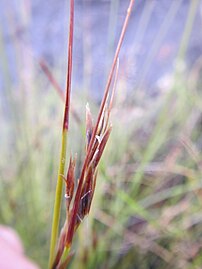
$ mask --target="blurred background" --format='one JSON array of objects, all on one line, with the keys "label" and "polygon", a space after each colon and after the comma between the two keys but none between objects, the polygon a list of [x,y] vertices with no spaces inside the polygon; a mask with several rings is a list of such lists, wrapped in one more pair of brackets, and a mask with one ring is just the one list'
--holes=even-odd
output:
[{"label": "blurred background", "polygon": [[[91,213],[81,226],[74,241],[75,254],[70,268],[162,269],[177,268],[187,269],[202,268],[202,164],[201,160],[202,140],[202,95],[201,91],[202,55],[202,0],[136,0],[120,55],[120,66],[114,107],[111,118],[113,125],[113,131],[101,164]],[[42,268],[47,268],[53,205],[61,140],[61,126],[64,106],[63,97],[66,80],[69,0],[51,0],[47,1],[31,0],[0,0],[0,116],[1,127],[0,138],[0,195],[1,199],[0,214],[0,223],[14,228],[20,236],[24,245],[26,254]],[[82,164],[85,148],[85,105],[89,102],[95,121],[106,81],[129,1],[123,0],[75,0],[75,27],[73,61],[73,71],[72,110],[68,154],[77,152],[78,163],[77,172],[78,176]]]}]

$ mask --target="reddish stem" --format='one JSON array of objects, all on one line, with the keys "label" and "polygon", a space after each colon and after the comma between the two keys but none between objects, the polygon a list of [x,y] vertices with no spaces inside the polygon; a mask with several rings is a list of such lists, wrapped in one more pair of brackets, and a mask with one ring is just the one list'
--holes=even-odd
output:
[{"label": "reddish stem", "polygon": [[58,94],[61,98],[64,102],[65,100],[65,98],[64,93],[60,86],[52,74],[49,68],[44,60],[44,59],[41,58],[39,61],[39,64],[42,69],[49,80],[56,90]]},{"label": "reddish stem", "polygon": [[74,20],[74,0],[71,0],[70,5],[70,18],[69,33],[68,52],[68,62],[67,73],[66,96],[65,105],[64,116],[63,127],[63,131],[66,130],[68,130],[69,124],[69,120],[70,102],[71,82],[72,76],[72,60],[73,42],[73,38]]}]

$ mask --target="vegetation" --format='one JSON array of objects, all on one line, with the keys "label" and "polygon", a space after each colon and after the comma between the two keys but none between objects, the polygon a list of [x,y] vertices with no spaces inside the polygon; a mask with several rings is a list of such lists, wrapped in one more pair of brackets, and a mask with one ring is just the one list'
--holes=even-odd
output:
[{"label": "vegetation", "polygon": [[[176,69],[172,76],[169,88],[154,99],[148,97],[145,91],[126,92],[123,81],[118,78],[114,109],[110,112],[113,128],[109,141],[99,166],[99,173],[90,214],[79,227],[71,249],[75,251],[70,264],[70,268],[98,268],[122,269],[175,268],[190,269],[201,268],[202,260],[202,224],[201,208],[202,204],[201,159],[201,121],[202,103],[200,73],[200,60],[189,70],[181,68],[184,58],[198,1],[193,1],[190,8],[183,36],[176,61]],[[0,216],[1,223],[14,227],[21,236],[28,255],[38,262],[42,268],[47,268],[55,187],[57,175],[57,168],[60,151],[60,136],[64,104],[55,88],[36,62],[30,72],[32,78],[23,77],[19,85],[12,84],[7,64],[4,41],[0,50],[5,88],[1,102],[1,122],[0,195],[1,199]],[[79,178],[85,153],[84,139],[85,135],[85,102],[94,103],[92,100],[74,91],[72,97],[73,111],[79,116],[80,122],[72,120],[68,142],[72,152],[77,152],[77,165],[74,177]],[[61,225],[65,222],[66,210],[65,203],[63,203],[61,218]],[[96,114],[99,108],[95,103],[91,110]],[[51,72],[57,77],[56,69]],[[19,68],[19,76],[23,75]],[[16,45],[16,55],[19,49]]]}]

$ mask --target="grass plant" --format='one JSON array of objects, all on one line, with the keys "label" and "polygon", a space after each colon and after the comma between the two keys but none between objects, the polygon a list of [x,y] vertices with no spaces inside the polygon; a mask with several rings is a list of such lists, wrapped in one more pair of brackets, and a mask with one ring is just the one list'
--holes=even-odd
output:
[{"label": "grass plant", "polygon": [[[72,243],[72,250],[67,254],[73,255],[69,264],[71,269],[105,269],[146,269],[150,268],[161,269],[200,269],[202,262],[201,252],[202,248],[201,181],[201,138],[202,103],[201,88],[201,60],[199,59],[191,67],[180,69],[178,64],[170,79],[170,85],[154,98],[149,97],[140,84],[138,91],[132,91],[127,96],[125,85],[120,76],[117,82],[116,104],[111,112],[110,118],[113,123],[113,130],[110,135],[110,140],[99,163],[99,172],[90,213],[77,228]],[[6,83],[2,90],[0,118],[1,122],[0,194],[2,203],[0,207],[0,222],[15,228],[20,235],[25,246],[26,254],[37,262],[41,268],[47,268],[53,207],[58,161],[62,120],[59,115],[63,115],[63,102],[57,92],[53,90],[54,84],[34,61],[33,72],[28,84],[32,85],[32,90],[28,91],[24,83],[22,63],[18,62],[18,77],[14,84],[9,68],[9,59],[6,48],[6,42],[1,34],[0,54],[1,58],[1,73]],[[72,92],[72,106],[81,121],[72,120],[67,143],[72,152],[77,152],[75,178],[79,178],[86,152],[84,143],[85,131],[85,99],[81,93],[76,94]],[[189,10],[179,53],[178,63],[184,64],[186,52],[197,8],[197,1],[189,1]],[[152,56],[154,58],[162,35],[169,27],[174,27],[171,19],[165,18],[166,22],[162,24],[163,29],[156,33],[156,49],[152,48],[152,54],[144,67],[148,69]],[[153,7],[152,2],[137,28],[142,36],[150,21],[147,17]],[[65,223],[67,210],[65,201],[61,206],[61,216],[60,225]],[[60,83],[64,76],[55,68],[49,67],[50,71]],[[99,112],[99,106],[89,98],[88,101],[91,105],[92,115]],[[20,49],[15,45],[15,51],[18,61],[22,58]],[[78,208],[86,198],[90,198],[89,193],[84,198],[81,193]],[[64,178],[65,173],[60,173],[60,181],[66,185]],[[71,157],[70,168],[74,167],[74,158]],[[179,6],[177,2],[172,4],[172,8]],[[58,251],[57,244],[54,248],[54,254]],[[142,72],[142,82],[146,73]],[[75,190],[79,186],[75,183]],[[68,155],[73,156],[69,150]],[[87,192],[82,188],[83,194]],[[90,207],[82,207],[86,210]]]},{"label": "grass plant", "polygon": [[[73,38],[74,12],[74,0],[70,0],[70,20],[69,33],[68,56],[67,84],[62,136],[62,144],[55,199],[52,229],[50,253],[49,267],[54,269],[66,268],[71,256],[69,253],[75,232],[83,218],[89,213],[96,185],[97,172],[97,168],[111,131],[111,127],[109,123],[109,118],[113,101],[115,87],[114,85],[109,103],[110,88],[117,63],[119,54],[127,26],[134,2],[134,0],[131,0],[129,5],[124,23],[111,68],[101,104],[95,126],[93,126],[93,121],[89,107],[86,107],[86,154],[74,196],[75,172],[76,159],[70,158],[69,166],[66,179],[64,177],[64,173],[66,156],[67,138],[69,126],[70,96],[71,88],[72,66]],[[59,225],[62,195],[62,179],[64,179],[66,184],[66,190],[65,194],[66,202],[66,219],[59,238],[56,254],[55,257],[55,252],[58,234],[58,229]],[[116,71],[115,83],[117,79],[117,73]],[[49,79],[51,78],[49,74]]]}]

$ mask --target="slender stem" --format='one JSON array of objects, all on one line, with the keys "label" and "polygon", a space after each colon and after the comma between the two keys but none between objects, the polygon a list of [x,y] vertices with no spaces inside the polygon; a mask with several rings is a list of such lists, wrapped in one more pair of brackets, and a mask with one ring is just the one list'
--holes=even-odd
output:
[{"label": "slender stem", "polygon": [[[50,70],[47,64],[43,58],[42,57],[39,61],[39,64],[42,69],[44,73],[47,77],[50,82],[60,97],[63,102],[65,102],[65,94],[61,87],[60,86],[58,82],[53,75]],[[70,110],[71,110],[73,116],[77,123],[80,124],[81,122],[81,121],[80,117],[75,109],[71,106]]]},{"label": "slender stem", "polygon": [[64,92],[55,78],[51,72],[46,62],[42,57],[38,62],[40,66],[46,76],[50,82],[53,86],[56,91],[64,103],[65,101],[65,96]]},{"label": "slender stem", "polygon": [[58,176],[56,190],[55,196],[54,209],[52,225],[51,241],[50,246],[49,266],[49,268],[51,268],[54,258],[55,252],[55,248],[57,241],[59,225],[60,213],[61,204],[62,190],[63,184],[63,180],[60,175],[64,175],[65,161],[66,150],[67,138],[67,131],[63,131],[62,136],[62,145],[60,157],[60,163],[58,172]]},{"label": "slender stem", "polygon": [[70,98],[71,87],[72,65],[72,61],[73,39],[73,35],[74,13],[74,0],[71,0],[70,5],[70,18],[69,31],[68,54],[68,60],[67,75],[66,98],[65,105],[63,122],[62,137],[62,141],[60,159],[59,167],[58,172],[58,176],[55,196],[54,209],[53,215],[52,228],[50,248],[49,264],[49,268],[51,268],[55,257],[55,252],[58,235],[60,217],[61,205],[62,196],[63,178],[64,173],[66,156],[67,140],[69,125]]}]

